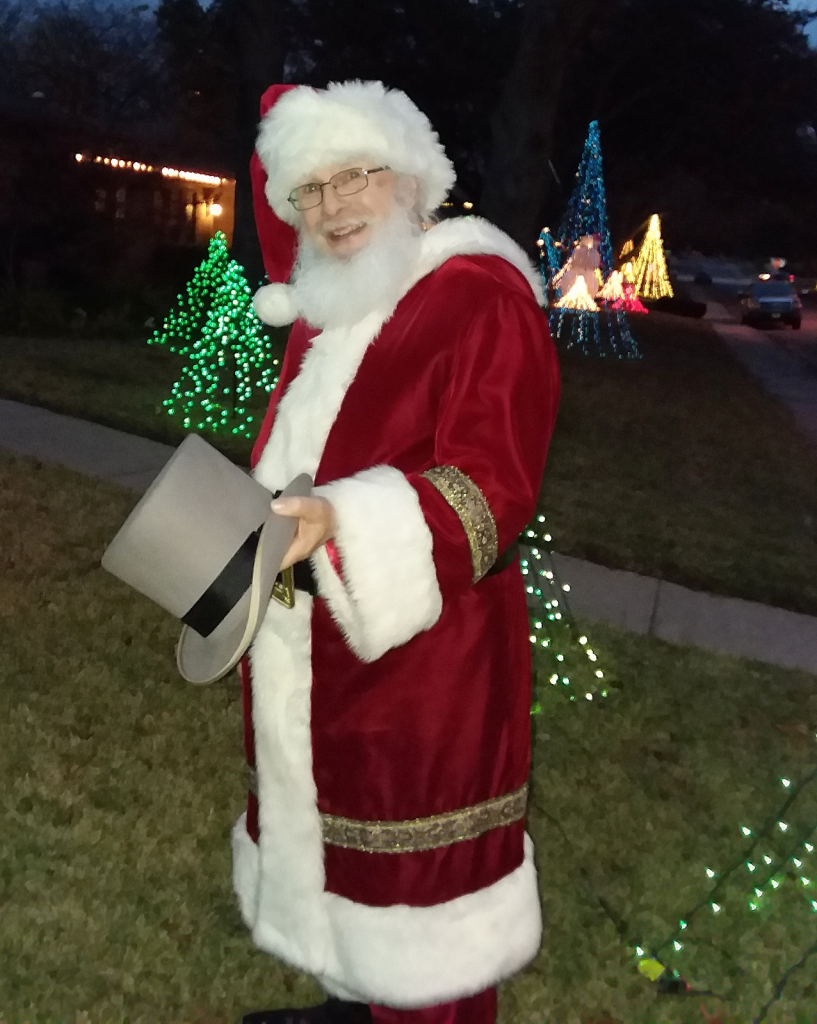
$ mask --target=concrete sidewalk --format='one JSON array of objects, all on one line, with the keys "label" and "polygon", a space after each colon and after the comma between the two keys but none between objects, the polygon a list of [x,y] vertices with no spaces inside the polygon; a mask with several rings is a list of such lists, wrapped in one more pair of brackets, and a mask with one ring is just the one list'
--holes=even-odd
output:
[{"label": "concrete sidewalk", "polygon": [[158,474],[173,452],[173,447],[100,425],[17,402],[0,399],[0,448],[46,463],[61,465],[87,475],[115,482],[141,494]]},{"label": "concrete sidewalk", "polygon": [[[654,636],[673,643],[698,646],[717,652],[751,658],[784,667],[799,668],[817,674],[817,618],[738,599],[721,597],[693,591],[678,585],[556,554],[552,561],[562,583],[570,584],[569,603],[573,612],[592,621],[609,623],[636,633]],[[139,493],[144,491],[168,459],[174,448],[119,431],[12,401],[0,400],[0,448],[44,462],[66,466],[79,472],[113,482]]]}]

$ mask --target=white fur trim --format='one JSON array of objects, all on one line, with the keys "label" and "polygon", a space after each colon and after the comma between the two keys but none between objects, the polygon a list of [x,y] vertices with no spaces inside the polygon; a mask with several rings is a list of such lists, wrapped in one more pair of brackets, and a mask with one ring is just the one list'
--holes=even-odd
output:
[{"label": "white fur trim", "polygon": [[311,598],[298,591],[294,608],[288,610],[273,600],[250,652],[253,684],[253,716],[258,779],[260,839],[256,866],[252,867],[252,849],[233,843],[239,859],[234,865],[234,881],[242,908],[254,906],[255,915],[248,915],[255,945],[313,974],[322,968],[330,939],[322,906],[324,886],[323,848],[312,762],[311,711]]},{"label": "white fur trim", "polygon": [[[289,944],[279,942],[281,928],[257,922],[253,935],[260,948],[315,976],[326,991],[339,998],[409,1009],[467,998],[514,975],[538,954],[543,923],[531,839],[525,836],[525,859],[519,868],[493,885],[450,901],[430,907],[391,906],[377,907],[365,906],[327,892],[314,893],[314,906],[302,886],[289,916],[301,915],[318,927],[306,958],[300,959]],[[234,840],[234,879],[243,878],[250,896],[258,887],[258,865],[264,859],[262,834],[262,853],[246,835],[243,815],[234,826],[234,835],[244,833],[240,841]],[[260,886],[286,890],[290,879],[281,873],[274,879],[263,880]]]},{"label": "white fur trim", "polygon": [[297,318],[298,312],[293,299],[291,285],[278,282],[262,286],[256,292],[253,298],[253,305],[255,313],[264,323],[278,327],[290,324]]},{"label": "white fur trim", "polygon": [[[532,841],[525,836],[525,860],[514,872],[488,887],[436,906],[428,907],[391,906],[383,908],[360,905],[333,894],[327,894],[329,918],[337,944],[340,991],[351,991],[361,1001],[409,1009],[465,998],[493,986],[516,973],[536,956],[541,942],[542,920]],[[333,970],[322,978],[323,986],[333,992]]]},{"label": "white fur trim", "polygon": [[342,402],[368,346],[379,332],[385,317],[390,312],[372,314],[353,327],[326,330],[314,338],[304,358],[300,371],[280,400],[270,438],[254,471],[254,476],[271,491],[282,489],[298,474],[307,473],[314,478],[322,456],[328,434],[336,418]]},{"label": "white fur trim", "polygon": [[472,216],[445,220],[426,231],[423,238],[421,261],[412,284],[437,268],[454,255],[498,255],[518,269],[528,282],[538,303],[544,305],[544,296],[541,275],[522,248],[509,236],[484,218]]},{"label": "white fur trim", "polygon": [[257,918],[258,888],[259,879],[257,846],[247,832],[245,811],[235,823],[231,831],[231,841],[234,890],[238,896],[240,912],[245,925],[251,930]]},{"label": "white fur trim", "polygon": [[266,195],[271,207],[282,220],[294,226],[299,223],[299,216],[287,199],[293,188],[308,181],[318,168],[361,158],[368,158],[419,179],[419,211],[426,216],[444,201],[455,181],[455,171],[428,119],[402,91],[388,89],[378,81],[332,83],[323,91],[302,85],[283,94],[261,122],[256,148],[267,174]]},{"label": "white fur trim", "polygon": [[334,507],[337,525],[335,541],[342,559],[343,583],[331,565],[324,546],[312,556],[320,595],[327,600],[331,613],[342,629],[352,650],[364,661],[373,662],[391,648],[404,644],[418,633],[433,626],[442,612],[442,600],[433,559],[433,538],[424,517],[416,491],[402,473],[392,467],[379,466],[316,489],[315,493],[329,500]]}]

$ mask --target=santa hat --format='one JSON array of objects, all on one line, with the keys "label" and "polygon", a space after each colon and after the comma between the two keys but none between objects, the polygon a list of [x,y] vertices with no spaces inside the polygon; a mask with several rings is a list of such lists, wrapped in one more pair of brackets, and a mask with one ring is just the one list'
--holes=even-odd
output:
[{"label": "santa hat", "polygon": [[[255,219],[266,273],[271,283],[262,287],[256,292],[253,302],[256,313],[262,321],[274,326],[282,326],[292,322],[297,316],[288,282],[293,269],[297,251],[297,234],[293,227],[280,219],[270,206],[266,197],[267,173],[256,150],[252,155],[250,169]],[[283,94],[296,87],[287,85],[274,85],[265,92],[261,100],[261,114],[262,120]]]},{"label": "santa hat", "polygon": [[444,201],[455,181],[455,171],[428,119],[402,91],[387,89],[381,82],[354,81],[330,84],[325,91],[305,86],[273,86],[264,94],[261,104],[261,122],[251,169],[256,218],[265,266],[271,283],[257,292],[254,306],[261,320],[279,326],[292,321],[297,314],[288,285],[296,254],[298,213],[288,201],[289,194],[319,167],[365,157],[401,173],[414,176],[418,182],[418,212],[425,217]]}]

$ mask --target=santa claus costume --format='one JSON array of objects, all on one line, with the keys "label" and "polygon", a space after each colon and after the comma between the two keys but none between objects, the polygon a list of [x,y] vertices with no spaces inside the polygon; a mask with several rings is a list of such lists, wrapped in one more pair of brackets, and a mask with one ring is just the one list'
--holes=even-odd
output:
[{"label": "santa claus costume", "polygon": [[[513,544],[534,513],[558,402],[558,372],[535,271],[518,245],[486,221],[471,217],[441,222],[423,233],[398,295],[349,324],[320,330],[296,318],[277,385],[253,452],[253,475],[273,492],[304,471],[335,510],[336,536],[310,558],[313,583],[296,590],[293,608],[273,600],[243,668],[246,748],[252,783],[247,808],[233,829],[234,887],[256,946],[313,975],[332,998],[371,1005],[375,1021],[493,1020],[496,984],[529,963],[540,947],[541,919],[532,844],[524,827],[530,748],[531,672],[526,594]],[[286,282],[292,269],[297,216],[286,196],[320,166],[367,156],[417,179],[420,214],[436,209],[454,183],[453,169],[428,121],[405,95],[374,83],[351,82],[326,89],[273,87],[265,96],[253,171],[258,228],[271,281]],[[296,312],[288,285],[278,282],[258,293],[256,308],[268,322],[288,322]],[[445,1016],[406,1012],[452,1004]]]}]

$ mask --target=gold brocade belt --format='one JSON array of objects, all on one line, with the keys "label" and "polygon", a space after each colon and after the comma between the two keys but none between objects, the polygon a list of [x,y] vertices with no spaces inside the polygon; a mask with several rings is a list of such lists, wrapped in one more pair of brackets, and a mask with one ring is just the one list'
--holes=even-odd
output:
[{"label": "gold brocade belt", "polygon": [[[515,791],[466,808],[437,815],[405,821],[360,821],[328,814],[321,814],[322,839],[325,844],[371,853],[399,853],[425,851],[476,838],[493,829],[512,824],[525,817],[529,785],[525,784]],[[249,769],[249,790],[258,796],[257,771]]]}]

